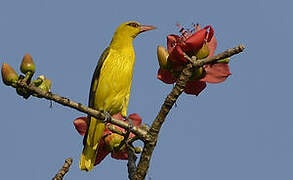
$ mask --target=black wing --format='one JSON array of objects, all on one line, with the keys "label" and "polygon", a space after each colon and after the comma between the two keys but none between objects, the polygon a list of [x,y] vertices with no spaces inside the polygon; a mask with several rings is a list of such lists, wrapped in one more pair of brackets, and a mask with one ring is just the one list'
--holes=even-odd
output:
[{"label": "black wing", "polygon": [[[99,78],[101,69],[109,53],[110,47],[106,48],[100,57],[94,73],[92,79],[89,95],[89,99],[88,106],[91,108],[93,108],[95,100],[95,94],[98,87]],[[84,137],[83,142],[84,146],[86,144],[87,134],[90,123],[90,116],[88,116],[87,124],[88,124],[86,133]]]}]

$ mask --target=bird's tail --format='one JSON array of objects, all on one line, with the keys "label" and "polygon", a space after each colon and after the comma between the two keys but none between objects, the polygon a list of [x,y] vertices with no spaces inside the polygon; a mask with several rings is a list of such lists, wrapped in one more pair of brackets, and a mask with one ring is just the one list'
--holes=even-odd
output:
[{"label": "bird's tail", "polygon": [[101,121],[96,119],[92,117],[90,117],[89,127],[88,128],[87,133],[84,138],[84,148],[82,152],[80,161],[79,165],[81,170],[89,171],[93,169],[96,159],[99,143],[103,135],[105,128],[105,123],[101,122]]},{"label": "bird's tail", "polygon": [[81,157],[80,161],[79,166],[81,170],[89,171],[93,169],[96,158],[96,150],[91,147],[87,145],[85,145],[81,155]]}]

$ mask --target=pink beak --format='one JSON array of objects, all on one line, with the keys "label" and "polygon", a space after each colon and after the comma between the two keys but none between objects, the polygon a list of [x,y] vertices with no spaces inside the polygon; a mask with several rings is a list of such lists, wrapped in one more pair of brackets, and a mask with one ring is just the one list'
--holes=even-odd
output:
[{"label": "pink beak", "polygon": [[140,33],[151,30],[156,29],[156,27],[154,26],[145,25],[141,25],[140,28]]}]

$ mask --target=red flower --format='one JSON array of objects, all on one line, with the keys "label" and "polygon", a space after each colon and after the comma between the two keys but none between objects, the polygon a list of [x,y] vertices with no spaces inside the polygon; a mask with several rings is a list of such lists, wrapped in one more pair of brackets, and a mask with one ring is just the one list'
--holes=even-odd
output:
[{"label": "red flower", "polygon": [[[114,126],[115,129],[122,132],[126,132],[125,131],[124,129],[119,127],[120,126],[113,125],[108,123],[104,132],[103,137],[100,141],[99,143],[95,165],[99,164],[109,153],[111,153],[111,157],[115,159],[122,160],[127,160],[128,158],[127,150],[124,146],[120,151],[116,152],[113,148],[115,145],[119,145],[122,140],[123,140],[123,136],[119,135],[120,134],[113,133],[107,128],[109,124],[110,125]],[[86,132],[87,128],[87,117],[80,117],[76,119],[73,122],[76,129],[79,133],[80,135],[84,136]],[[133,114],[129,115],[128,119],[131,119],[135,127],[136,126],[141,126],[142,121],[141,117],[137,114]],[[123,121],[128,121],[122,117],[120,113],[117,114],[112,116],[113,118],[122,120]],[[131,138],[135,136],[132,132],[129,136]]]},{"label": "red flower", "polygon": [[[175,83],[182,70],[188,61],[184,56],[184,52],[189,56],[196,56],[199,60],[208,57],[213,56],[217,45],[217,42],[214,36],[214,31],[211,26],[207,26],[201,29],[199,25],[194,25],[194,32],[185,30],[179,25],[181,36],[172,34],[167,36],[167,43],[168,55],[162,55],[163,50],[162,47],[158,48],[158,58],[160,63],[160,67],[157,78],[164,82],[164,83],[171,84]],[[197,95],[206,87],[206,82],[211,83],[219,83],[223,81],[230,75],[231,75],[228,64],[228,60],[223,60],[223,61],[208,65],[204,65],[203,68],[196,70],[191,78],[187,83],[184,92],[188,94],[192,94]]]}]

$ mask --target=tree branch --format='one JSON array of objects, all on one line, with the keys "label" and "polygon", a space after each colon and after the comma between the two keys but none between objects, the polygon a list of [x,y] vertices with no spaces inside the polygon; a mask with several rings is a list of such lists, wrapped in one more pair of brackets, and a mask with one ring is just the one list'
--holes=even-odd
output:
[{"label": "tree branch", "polygon": [[152,124],[146,136],[145,145],[137,167],[137,170],[133,177],[133,180],[143,180],[145,177],[149,167],[150,161],[152,154],[157,142],[159,132],[169,112],[176,101],[183,91],[187,82],[192,75],[193,68],[198,68],[206,64],[215,62],[218,60],[230,57],[243,51],[245,47],[241,45],[225,51],[215,56],[206,58],[205,59],[197,60],[194,58],[189,58],[191,61],[191,63],[187,64],[180,75],[177,81],[175,86],[166,98],[158,114]]},{"label": "tree branch", "polygon": [[[191,76],[194,68],[198,68],[206,64],[213,63],[221,59],[227,58],[239,53],[243,51],[245,47],[241,44],[240,46],[227,50],[215,56],[202,59],[198,60],[194,57],[188,58],[190,62],[183,70],[178,79],[174,87],[165,100],[158,114],[149,129],[134,126],[129,130],[133,133],[140,139],[144,141],[144,148],[137,167],[135,173],[132,167],[130,169],[132,172],[128,174],[131,176],[131,180],[143,180],[145,177],[148,170],[150,161],[152,154],[157,142],[159,132],[166,118],[166,117],[178,98],[184,90],[186,83]],[[59,96],[59,95],[44,91],[36,86],[32,83],[27,84],[27,80],[25,78],[20,80],[12,87],[18,88],[22,88],[26,90],[31,94],[35,94],[42,98],[48,99],[63,105],[77,110],[92,116],[98,119],[105,119],[106,115],[102,112],[93,109],[83,105],[81,103],[77,103],[67,98]],[[52,179],[55,180],[61,180],[62,178],[68,170],[72,162],[72,159],[67,159],[66,162],[60,171],[56,174],[55,178],[59,178],[59,179]],[[129,123],[113,118],[109,119],[107,122],[118,126],[125,129],[129,129]]]},{"label": "tree branch", "polygon": [[135,173],[137,167],[136,166],[136,162],[137,158],[133,149],[128,147],[127,149],[128,159],[127,168],[128,166],[128,176],[130,180],[132,180]]},{"label": "tree branch", "polygon": [[198,68],[206,64],[214,63],[219,60],[223,59],[228,58],[243,51],[245,48],[245,46],[243,45],[239,45],[239,46],[229,49],[223,52],[218,54],[215,56],[210,57],[198,60],[194,57],[192,57],[191,62],[192,60],[193,67]]},{"label": "tree branch", "polygon": [[[28,84],[22,79],[16,83],[16,87],[23,88],[31,92],[31,94],[36,94],[39,96],[48,100],[51,100],[58,103],[68,107],[70,107],[79,111],[85,113],[94,117],[98,119],[105,119],[106,115],[102,112],[96,110],[83,105],[81,103],[77,103],[67,98],[59,96],[59,95],[44,91],[41,89],[37,87],[32,83]],[[134,126],[129,130],[141,139],[144,140],[147,133],[147,131],[142,128]],[[119,120],[120,119],[109,118],[109,122],[108,120],[107,122],[118,126],[122,128],[127,129],[129,128],[129,124],[126,122]]]},{"label": "tree branch", "polygon": [[55,177],[51,179],[53,180],[62,180],[65,174],[68,172],[73,160],[71,159],[73,158],[68,158],[67,160],[66,158],[64,165],[62,167],[55,176]]}]

